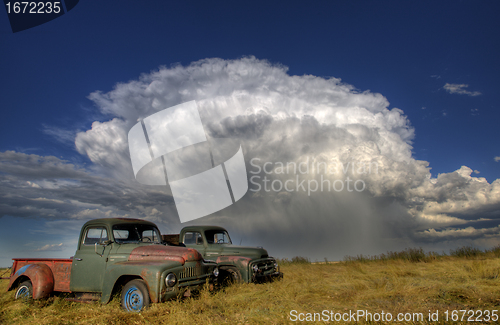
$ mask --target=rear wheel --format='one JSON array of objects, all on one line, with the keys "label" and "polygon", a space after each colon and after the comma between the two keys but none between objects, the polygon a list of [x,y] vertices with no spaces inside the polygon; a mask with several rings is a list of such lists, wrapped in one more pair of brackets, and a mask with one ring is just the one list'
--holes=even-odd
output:
[{"label": "rear wheel", "polygon": [[124,287],[122,291],[121,298],[121,304],[124,310],[135,312],[139,312],[150,305],[150,299],[147,287],[144,281],[139,279],[134,279],[136,280],[129,281]]},{"label": "rear wheel", "polygon": [[28,280],[21,283],[20,284],[17,289],[15,295],[15,299],[21,299],[27,301],[33,298],[33,289],[32,284],[30,280]]}]

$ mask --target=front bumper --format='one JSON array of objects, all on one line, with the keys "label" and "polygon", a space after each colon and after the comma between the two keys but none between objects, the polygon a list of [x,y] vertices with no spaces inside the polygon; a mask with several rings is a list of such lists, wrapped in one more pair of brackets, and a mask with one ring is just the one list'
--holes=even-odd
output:
[{"label": "front bumper", "polygon": [[283,273],[278,271],[271,274],[254,274],[253,278],[252,276],[252,281],[258,283],[268,282],[282,279],[283,277]]}]

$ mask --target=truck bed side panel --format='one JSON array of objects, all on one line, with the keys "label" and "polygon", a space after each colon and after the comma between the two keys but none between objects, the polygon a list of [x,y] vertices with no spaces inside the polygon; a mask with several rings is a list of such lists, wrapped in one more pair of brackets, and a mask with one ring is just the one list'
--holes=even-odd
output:
[{"label": "truck bed side panel", "polygon": [[70,292],[69,286],[70,284],[70,278],[72,262],[72,259],[52,259],[33,258],[29,259],[14,259],[14,262],[11,279],[11,283],[13,281],[12,276],[14,276],[18,270],[27,265],[34,264],[44,264],[48,266],[52,272],[54,279],[54,291],[65,292]]},{"label": "truck bed side panel", "polygon": [[162,235],[162,240],[165,242],[175,245],[179,245],[180,241],[179,240],[179,234],[165,234],[167,235]]}]

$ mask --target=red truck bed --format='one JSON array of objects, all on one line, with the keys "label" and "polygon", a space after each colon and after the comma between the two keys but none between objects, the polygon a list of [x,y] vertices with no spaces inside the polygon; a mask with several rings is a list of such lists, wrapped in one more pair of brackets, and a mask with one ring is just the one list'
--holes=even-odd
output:
[{"label": "red truck bed", "polygon": [[70,292],[70,278],[72,263],[72,259],[54,258],[51,259],[47,258],[29,258],[25,259],[21,258],[15,258],[14,261],[11,273],[11,278],[18,270],[27,265],[32,264],[44,264],[48,266],[51,270],[54,278],[54,291],[65,292]]}]

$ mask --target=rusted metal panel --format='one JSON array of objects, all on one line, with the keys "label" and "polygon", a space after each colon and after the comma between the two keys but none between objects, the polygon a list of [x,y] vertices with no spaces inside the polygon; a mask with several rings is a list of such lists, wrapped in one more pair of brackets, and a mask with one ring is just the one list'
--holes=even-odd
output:
[{"label": "rusted metal panel", "polygon": [[[18,270],[27,265],[32,264],[46,265],[50,270],[51,275],[53,279],[53,290],[61,292],[70,292],[69,286],[70,282],[71,267],[72,259],[61,259],[63,258],[53,259],[35,258],[23,259],[17,258],[19,259],[14,259],[13,272],[11,273],[15,274]],[[9,285],[9,289],[11,285],[21,274],[14,277],[11,276],[11,282]],[[33,283],[34,280],[30,278],[34,288],[36,283]]]},{"label": "rusted metal panel", "polygon": [[147,262],[150,261],[156,261],[160,260],[165,261],[174,261],[183,264],[185,263],[185,259],[181,257],[175,256],[167,256],[141,255],[137,255],[133,254],[135,255],[130,255],[129,260],[130,261],[137,261],[141,262],[142,265],[148,265]]},{"label": "rusted metal panel", "polygon": [[150,245],[148,246],[141,246],[136,248],[131,252],[129,257],[129,261],[140,260],[165,260],[180,261],[179,257],[184,261],[180,262],[183,264],[188,261],[198,261],[202,259],[201,254],[197,250],[188,248],[158,245]]},{"label": "rusted metal panel", "polygon": [[15,258],[14,261],[11,271],[11,274],[9,284],[7,288],[7,290],[12,290],[13,288],[14,283],[17,279],[19,277],[14,277],[15,272],[18,270],[18,262]]},{"label": "rusted metal panel", "polygon": [[238,256],[219,256],[216,261],[217,264],[226,264],[226,263],[240,267],[247,267],[249,262],[253,259],[248,257]]},{"label": "rusted metal panel", "polygon": [[149,268],[145,267],[141,272],[141,276],[147,286],[150,298],[150,301],[154,303],[158,303],[159,301],[158,293],[159,291],[160,276],[159,272],[152,272]]},{"label": "rusted metal panel", "polygon": [[179,234],[165,234],[167,235],[162,235],[162,240],[165,242],[176,245],[179,245]]},{"label": "rusted metal panel", "polygon": [[54,262],[51,268],[53,273],[54,279],[54,291],[65,292],[70,292],[70,284],[71,266],[72,268],[71,260],[64,262]]},{"label": "rusted metal panel", "polygon": [[33,292],[33,299],[38,299],[47,297],[53,290],[54,286],[54,280],[51,269],[45,264],[31,264],[21,265],[25,263],[17,263],[18,269],[15,273],[11,278],[9,285],[9,289],[13,289],[12,288],[17,279],[21,277],[25,277],[29,278],[32,284]]}]

